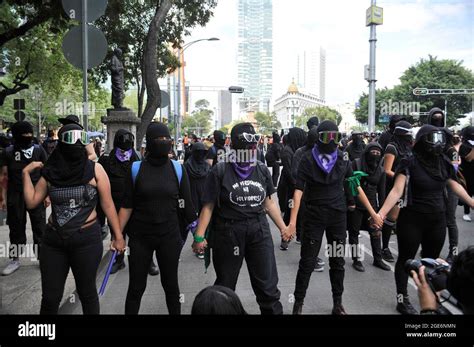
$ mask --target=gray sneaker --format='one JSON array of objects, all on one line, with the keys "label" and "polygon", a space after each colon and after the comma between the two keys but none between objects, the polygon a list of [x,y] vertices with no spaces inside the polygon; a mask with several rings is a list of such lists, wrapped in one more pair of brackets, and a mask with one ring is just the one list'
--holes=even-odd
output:
[{"label": "gray sneaker", "polygon": [[323,272],[324,270],[324,265],[319,265],[321,264],[317,263],[314,269],[314,272]]},{"label": "gray sneaker", "polygon": [[3,276],[7,276],[10,275],[20,268],[20,261],[17,259],[12,259],[4,269],[2,273]]}]

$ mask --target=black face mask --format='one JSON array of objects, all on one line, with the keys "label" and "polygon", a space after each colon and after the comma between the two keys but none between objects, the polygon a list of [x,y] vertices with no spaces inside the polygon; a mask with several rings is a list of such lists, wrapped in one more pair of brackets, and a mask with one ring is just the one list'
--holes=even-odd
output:
[{"label": "black face mask", "polygon": [[441,115],[441,117],[432,117],[431,121],[431,125],[438,127],[444,127],[444,119]]},{"label": "black face mask", "polygon": [[60,142],[58,146],[63,156],[64,160],[71,162],[76,161],[82,160],[84,156],[87,156],[87,152],[85,146],[78,144],[71,145],[63,143]]},{"label": "black face mask", "polygon": [[29,149],[32,145],[33,141],[33,137],[31,136],[21,136],[15,139],[15,140],[18,145],[21,149]]},{"label": "black face mask", "polygon": [[333,142],[332,141],[328,144],[324,144],[319,141],[318,140],[317,144],[320,151],[324,154],[330,154],[334,153],[337,149],[337,145]]},{"label": "black face mask", "polygon": [[374,168],[378,166],[380,162],[381,158],[381,155],[374,155],[369,153],[366,157],[367,163],[370,166],[368,167]]},{"label": "black face mask", "polygon": [[426,142],[423,142],[423,150],[428,154],[432,156],[439,156],[443,153],[444,147],[443,145],[439,143],[435,144],[431,144]]},{"label": "black face mask", "polygon": [[192,153],[193,158],[198,162],[203,162],[205,159],[207,155],[207,153],[208,152],[199,150]]},{"label": "black face mask", "polygon": [[172,144],[173,143],[169,140],[153,140],[149,142],[147,142],[147,150],[149,154],[152,158],[167,158],[169,153],[171,152]]}]

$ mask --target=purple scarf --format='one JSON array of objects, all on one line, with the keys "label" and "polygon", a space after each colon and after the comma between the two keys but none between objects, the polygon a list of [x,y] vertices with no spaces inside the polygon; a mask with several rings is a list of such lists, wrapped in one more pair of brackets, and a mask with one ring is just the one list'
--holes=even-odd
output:
[{"label": "purple scarf", "polygon": [[312,151],[312,153],[313,157],[317,164],[321,169],[323,171],[327,174],[329,174],[335,166],[338,156],[337,150],[331,154],[321,154],[317,145],[315,145]]},{"label": "purple scarf", "polygon": [[133,153],[133,149],[129,149],[131,150],[124,152],[122,155],[122,151],[118,148],[117,147],[115,154],[117,159],[121,162],[131,161],[130,160]]},{"label": "purple scarf", "polygon": [[257,166],[250,164],[252,163],[235,163],[235,161],[232,165],[236,174],[240,177],[241,180],[246,180],[254,171],[256,167]]}]

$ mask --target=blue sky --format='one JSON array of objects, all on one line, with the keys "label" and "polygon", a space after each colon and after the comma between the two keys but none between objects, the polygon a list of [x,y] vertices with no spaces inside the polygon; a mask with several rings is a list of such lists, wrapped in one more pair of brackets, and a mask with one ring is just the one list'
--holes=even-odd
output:
[{"label": "blue sky", "polygon": [[[327,97],[329,104],[348,102],[354,103],[361,93],[369,89],[363,78],[364,67],[369,61],[369,28],[365,27],[365,11],[371,5],[369,0],[274,0],[274,99],[284,94],[296,71],[296,51],[316,49],[323,45],[327,52]],[[380,0],[376,4],[384,8],[384,25],[378,27],[377,62],[378,87],[391,87],[398,83],[398,79],[407,68],[430,54],[442,59],[463,60],[465,66],[474,71],[474,0]],[[196,28],[185,41],[217,36],[222,40],[218,42],[206,42],[195,45],[186,52],[186,78],[193,86],[227,86],[236,84],[237,18],[237,0],[220,0],[214,16],[205,28]],[[200,98],[207,98],[216,108],[216,99],[214,94],[194,92],[191,97],[193,102]]]}]

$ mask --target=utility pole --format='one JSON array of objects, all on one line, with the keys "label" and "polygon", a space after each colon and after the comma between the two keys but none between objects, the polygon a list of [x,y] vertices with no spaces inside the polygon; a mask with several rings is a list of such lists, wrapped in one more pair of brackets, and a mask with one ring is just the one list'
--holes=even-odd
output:
[{"label": "utility pole", "polygon": [[366,15],[366,26],[370,26],[370,37],[369,41],[370,45],[370,62],[368,70],[368,76],[365,76],[369,83],[369,98],[368,121],[368,131],[372,133],[375,129],[376,103],[376,81],[377,83],[376,74],[376,45],[377,41],[376,32],[376,26],[383,24],[383,9],[376,6],[376,0],[371,0],[371,7],[367,10]]}]

